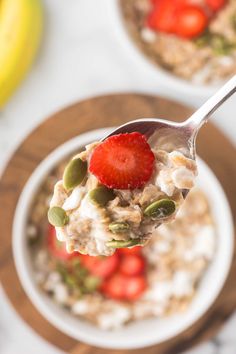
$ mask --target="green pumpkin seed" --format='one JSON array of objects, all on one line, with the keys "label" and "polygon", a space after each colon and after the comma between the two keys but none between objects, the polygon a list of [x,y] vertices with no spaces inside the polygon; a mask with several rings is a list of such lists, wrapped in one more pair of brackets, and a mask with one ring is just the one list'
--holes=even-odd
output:
[{"label": "green pumpkin seed", "polygon": [[75,276],[68,274],[65,277],[65,282],[69,287],[74,288],[78,286],[78,282]]},{"label": "green pumpkin seed", "polygon": [[204,33],[204,34],[199,37],[195,39],[195,44],[199,47],[201,48],[209,44],[210,38],[210,34],[207,32]]},{"label": "green pumpkin seed", "polygon": [[66,167],[64,171],[63,178],[63,184],[65,189],[69,191],[71,190],[80,184],[81,184],[87,172],[87,161],[83,161],[79,158],[75,158],[70,161]]},{"label": "green pumpkin seed", "polygon": [[158,218],[163,218],[169,216],[174,213],[176,208],[175,203],[173,200],[169,199],[161,199],[149,205],[144,211],[144,215],[149,217]]},{"label": "green pumpkin seed", "polygon": [[114,233],[121,233],[126,232],[128,231],[130,227],[128,223],[124,222],[111,222],[113,223],[109,224],[109,230]]},{"label": "green pumpkin seed", "polygon": [[100,186],[94,189],[89,192],[89,197],[92,203],[99,205],[104,207],[109,201],[114,199],[115,197],[113,190],[107,188],[107,187],[104,186]]},{"label": "green pumpkin seed", "polygon": [[211,39],[211,45],[215,54],[218,55],[224,55],[229,54],[232,49],[232,45],[226,38],[219,34],[214,34]]},{"label": "green pumpkin seed", "polygon": [[120,248],[131,247],[136,245],[140,245],[141,244],[141,240],[139,239],[130,239],[125,241],[121,240],[113,240],[106,243],[107,246],[109,247],[116,248]]},{"label": "green pumpkin seed", "polygon": [[82,280],[87,276],[88,272],[86,268],[80,267],[76,267],[75,269],[75,273],[76,277]]},{"label": "green pumpkin seed", "polygon": [[84,280],[84,285],[85,289],[89,292],[92,292],[96,290],[97,289],[101,282],[100,278],[99,278],[95,276],[87,276]]},{"label": "green pumpkin seed", "polygon": [[48,212],[48,219],[51,225],[58,227],[62,227],[68,223],[69,222],[69,218],[66,213],[65,210],[59,207],[55,206],[56,207],[51,207]]}]

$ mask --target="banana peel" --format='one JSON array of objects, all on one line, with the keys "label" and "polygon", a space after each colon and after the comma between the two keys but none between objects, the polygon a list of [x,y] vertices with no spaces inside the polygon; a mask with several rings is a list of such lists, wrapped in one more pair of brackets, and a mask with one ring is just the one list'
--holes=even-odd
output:
[{"label": "banana peel", "polygon": [[2,108],[8,101],[18,86],[29,70],[35,57],[41,41],[43,25],[43,12],[41,0],[0,0],[0,108]]}]

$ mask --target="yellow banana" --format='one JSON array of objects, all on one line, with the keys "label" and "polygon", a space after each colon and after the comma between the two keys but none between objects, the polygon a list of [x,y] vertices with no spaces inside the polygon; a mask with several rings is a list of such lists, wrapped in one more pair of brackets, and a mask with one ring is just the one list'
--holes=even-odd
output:
[{"label": "yellow banana", "polygon": [[32,63],[40,43],[43,24],[43,14],[41,0],[0,0],[0,109],[6,103],[27,72]]}]

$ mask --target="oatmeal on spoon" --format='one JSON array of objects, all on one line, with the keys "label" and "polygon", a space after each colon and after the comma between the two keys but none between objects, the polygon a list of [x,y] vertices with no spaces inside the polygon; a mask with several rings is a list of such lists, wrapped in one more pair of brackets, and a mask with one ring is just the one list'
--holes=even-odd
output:
[{"label": "oatmeal on spoon", "polygon": [[56,228],[57,236],[60,241],[66,242],[68,252],[76,251],[92,255],[110,255],[114,253],[116,248],[143,245],[148,241],[157,224],[173,220],[176,213],[183,201],[182,190],[192,188],[194,184],[194,179],[197,173],[196,163],[191,159],[187,158],[180,152],[174,150],[170,153],[150,146],[144,135],[135,132],[133,133],[121,134],[110,137],[103,142],[88,145],[84,151],[72,159],[65,169],[63,179],[56,184],[48,215],[50,221]]},{"label": "oatmeal on spoon", "polygon": [[84,151],[73,157],[64,170],[63,179],[56,183],[48,214],[49,222],[55,227],[58,240],[66,243],[66,248],[69,253],[76,251],[94,256],[103,255],[108,256],[113,254],[117,248],[127,248],[146,244],[157,227],[163,223],[173,221],[188,192],[194,185],[194,180],[197,174],[195,143],[197,134],[203,123],[207,121],[210,115],[236,91],[236,75],[213,96],[188,119],[182,124],[160,119],[143,119],[130,122],[118,128],[102,141],[89,144]]}]

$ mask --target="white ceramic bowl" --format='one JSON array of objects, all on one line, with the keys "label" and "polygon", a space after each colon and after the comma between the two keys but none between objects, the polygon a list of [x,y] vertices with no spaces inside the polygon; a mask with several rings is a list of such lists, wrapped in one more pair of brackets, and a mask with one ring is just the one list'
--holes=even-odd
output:
[{"label": "white ceramic bowl", "polygon": [[119,0],[109,0],[107,3],[109,17],[111,21],[113,30],[120,43],[121,48],[124,48],[125,52],[131,57],[136,64],[140,66],[140,70],[148,75],[150,74],[154,83],[155,81],[157,85],[160,83],[167,87],[169,87],[173,90],[179,93],[186,94],[186,97],[192,96],[193,97],[198,97],[202,98],[211,96],[221,85],[209,85],[211,84],[199,85],[195,84],[187,80],[182,79],[175,75],[159,67],[148,58],[136,44],[129,34],[125,24],[123,16],[120,9]]},{"label": "white ceramic bowl", "polygon": [[59,147],[46,158],[33,173],[25,186],[18,203],[16,210],[13,228],[13,248],[16,267],[23,286],[30,299],[46,319],[63,332],[77,339],[99,347],[118,348],[138,348],[155,344],[167,340],[185,330],[199,319],[213,303],[222,288],[228,274],[231,265],[233,246],[233,226],[230,209],[222,188],[214,175],[204,162],[198,158],[199,173],[198,184],[204,191],[208,197],[215,220],[218,233],[217,250],[213,261],[201,282],[197,295],[189,308],[185,313],[162,319],[155,318],[131,324],[122,329],[112,332],[104,332],[93,325],[82,321],[74,317],[54,303],[51,299],[41,292],[36,284],[31,264],[29,250],[27,246],[25,227],[32,200],[40,185],[51,169],[59,163],[63,158],[92,141],[98,140],[109,132],[109,129],[101,129],[82,134]]}]

